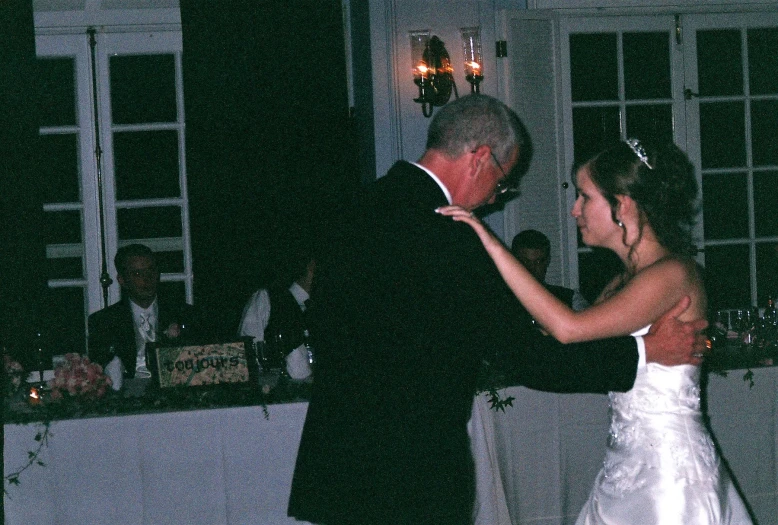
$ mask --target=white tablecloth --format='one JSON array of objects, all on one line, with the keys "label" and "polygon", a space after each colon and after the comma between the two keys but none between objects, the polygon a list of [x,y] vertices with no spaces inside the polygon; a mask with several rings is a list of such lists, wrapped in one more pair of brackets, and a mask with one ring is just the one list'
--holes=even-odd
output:
[{"label": "white tablecloth", "polygon": [[[298,522],[285,516],[290,485],[307,403],[270,405],[270,420],[265,420],[260,407],[192,411],[60,421],[52,425],[50,442],[40,455],[46,466],[33,466],[22,474],[19,487],[11,486],[4,499],[7,525],[220,525],[289,525]],[[514,406],[503,413],[489,410],[485,397],[476,398],[470,430],[477,471],[476,525],[565,525],[573,523],[601,464],[608,427],[606,397],[593,395],[554,395],[516,387],[504,392],[515,397]],[[707,395],[713,431],[760,525],[778,525],[778,368],[755,370],[753,390],[742,379],[743,371],[731,372],[727,378],[712,375]],[[4,425],[4,463],[7,474],[25,463],[27,451],[35,447],[36,425]]]},{"label": "white tablecloth", "polygon": [[[190,411],[61,421],[52,424],[49,445],[40,453],[45,466],[33,466],[20,475],[20,486],[12,486],[5,498],[5,524],[10,525],[286,525],[302,523],[286,516],[291,478],[308,403],[293,403],[269,406],[270,418],[265,421],[261,408],[253,407]],[[6,474],[24,463],[27,451],[34,447],[37,425],[5,425],[4,463]]]}]

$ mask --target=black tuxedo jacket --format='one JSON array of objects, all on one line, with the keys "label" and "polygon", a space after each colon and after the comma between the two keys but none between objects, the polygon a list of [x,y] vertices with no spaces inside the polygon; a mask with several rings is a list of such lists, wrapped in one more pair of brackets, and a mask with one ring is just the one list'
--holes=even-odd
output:
[{"label": "black tuxedo jacket", "polygon": [[[125,366],[125,378],[133,378],[135,374],[135,365],[137,354],[132,310],[129,299],[123,298],[118,302],[90,315],[88,319],[88,352],[90,360],[104,366],[113,359],[114,355],[118,356]],[[193,306],[188,304],[165,300],[158,296],[157,342],[166,343],[164,333],[173,322],[187,327],[180,340],[181,344],[201,339],[202,324]]]},{"label": "black tuxedo jacket", "polygon": [[335,249],[317,265],[317,363],[316,378],[301,441],[289,505],[289,515],[316,523],[469,524],[474,494],[474,476],[466,425],[470,416],[479,364],[484,357],[496,358],[511,366],[515,380],[532,388],[562,392],[602,392],[631,389],[639,359],[633,337],[626,337],[589,344],[563,346],[534,332],[528,322],[519,322],[521,309],[471,228],[433,211],[447,203],[442,190],[422,169],[401,161],[375,183],[347,222],[352,225],[326,244]]},{"label": "black tuxedo jacket", "polygon": [[565,303],[568,307],[573,308],[573,302],[574,290],[572,289],[560,286],[544,283],[545,288],[548,290],[561,301]]}]

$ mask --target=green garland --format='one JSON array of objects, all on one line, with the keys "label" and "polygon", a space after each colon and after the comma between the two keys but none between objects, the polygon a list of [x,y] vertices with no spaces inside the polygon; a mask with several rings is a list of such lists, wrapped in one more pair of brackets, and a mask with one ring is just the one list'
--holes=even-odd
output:
[{"label": "green garland", "polygon": [[504,389],[510,386],[504,373],[498,370],[488,360],[483,360],[479,372],[476,385],[476,395],[485,394],[488,396],[488,401],[492,410],[504,412],[506,407],[512,407],[515,398],[511,396],[503,398],[500,394],[499,390]]},{"label": "green garland", "polygon": [[40,458],[40,454],[44,446],[48,446],[48,441],[51,436],[50,429],[50,421],[46,421],[41,424],[42,428],[36,434],[34,439],[38,444],[36,448],[27,452],[28,458],[27,463],[15,471],[8,474],[4,475],[4,495],[10,495],[7,488],[5,484],[18,486],[20,482],[19,478],[22,473],[33,465],[37,465],[42,467],[46,465]]}]

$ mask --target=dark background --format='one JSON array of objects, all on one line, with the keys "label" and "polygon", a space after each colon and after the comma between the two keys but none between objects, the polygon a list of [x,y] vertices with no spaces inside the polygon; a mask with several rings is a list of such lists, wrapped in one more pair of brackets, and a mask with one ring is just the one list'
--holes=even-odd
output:
[{"label": "dark background", "polygon": [[[291,2],[237,0],[216,5],[196,0],[181,0],[188,188],[194,275],[194,301],[209,320],[215,339],[234,337],[244,303],[255,290],[282,275],[302,246],[313,248],[359,186],[374,177],[370,115],[349,109],[342,13],[338,0],[299,0]],[[42,188],[44,184],[35,162],[41,155],[36,104],[42,99],[36,67],[32,5],[31,0],[8,0],[0,5],[0,30],[6,38],[0,50],[0,103],[4,116],[0,139],[2,219],[0,342],[23,360],[35,343],[34,334],[48,325],[46,306],[47,285]],[[368,34],[366,5],[356,1],[351,11],[366,43]],[[369,94],[369,74],[355,80],[357,91]],[[356,96],[356,106],[372,107],[372,101]]]},{"label": "dark background", "polygon": [[360,183],[357,161],[356,132],[349,115],[341,9],[339,0],[309,0],[290,2],[258,1],[232,1],[230,9],[214,9],[199,1],[183,0],[181,4],[187,145],[186,143],[196,304],[214,318],[222,337],[235,334],[242,308],[251,293],[270,279],[284,277],[277,271],[289,266],[300,245],[313,245],[331,225],[334,215]]}]

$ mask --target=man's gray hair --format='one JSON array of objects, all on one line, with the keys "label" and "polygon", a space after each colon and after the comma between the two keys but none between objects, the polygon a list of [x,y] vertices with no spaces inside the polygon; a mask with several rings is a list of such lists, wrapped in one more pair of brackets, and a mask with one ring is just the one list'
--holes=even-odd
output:
[{"label": "man's gray hair", "polygon": [[523,133],[525,129],[516,113],[499,100],[486,95],[474,94],[465,96],[445,105],[435,115],[429,127],[426,148],[440,150],[454,159],[482,145],[488,145],[500,163],[507,163],[514,148],[522,146],[524,141]]}]

